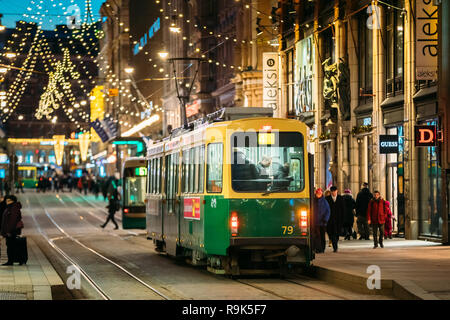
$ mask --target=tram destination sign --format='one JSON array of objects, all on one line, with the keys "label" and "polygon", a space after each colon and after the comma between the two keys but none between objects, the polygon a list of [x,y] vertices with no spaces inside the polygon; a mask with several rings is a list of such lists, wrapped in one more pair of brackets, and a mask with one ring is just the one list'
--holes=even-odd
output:
[{"label": "tram destination sign", "polygon": [[398,135],[380,135],[379,138],[379,153],[381,154],[385,154],[398,153],[399,145],[398,139]]}]

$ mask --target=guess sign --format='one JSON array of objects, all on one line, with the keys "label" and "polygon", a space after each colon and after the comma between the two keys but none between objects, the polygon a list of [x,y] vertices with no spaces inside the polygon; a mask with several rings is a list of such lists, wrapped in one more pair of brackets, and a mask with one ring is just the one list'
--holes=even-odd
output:
[{"label": "guess sign", "polygon": [[379,144],[380,142],[380,154],[398,153],[399,144],[398,141],[398,136],[396,135],[380,135]]},{"label": "guess sign", "polygon": [[423,125],[425,126],[415,126],[415,146],[436,146],[437,140],[437,131],[436,126],[427,125],[429,126],[427,126]]}]

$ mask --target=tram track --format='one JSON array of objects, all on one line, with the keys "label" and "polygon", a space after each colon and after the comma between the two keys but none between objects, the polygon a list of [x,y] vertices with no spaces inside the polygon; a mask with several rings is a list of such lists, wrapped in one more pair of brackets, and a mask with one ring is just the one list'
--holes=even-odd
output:
[{"label": "tram track", "polygon": [[[299,281],[304,280],[316,280],[311,278],[307,278],[303,276],[295,276],[295,279],[280,279],[280,282],[293,284],[307,289],[312,290],[323,295],[334,297],[340,300],[350,300],[350,298],[323,290],[309,285],[304,284]],[[284,300],[298,300],[297,298],[289,297],[285,295],[280,294],[271,289],[265,288],[263,284],[259,284],[251,283],[250,280],[238,279],[233,279],[235,281],[266,293],[275,296]]]},{"label": "tram track", "polygon": [[104,300],[111,300],[114,298],[103,289],[101,285],[90,276],[87,271],[59,246],[54,242],[57,240],[68,239],[79,246],[111,265],[137,282],[142,286],[151,291],[155,295],[165,300],[171,300],[171,298],[138,277],[119,264],[106,257],[91,247],[84,244],[77,239],[73,237],[62,228],[53,218],[47,209],[42,206],[39,197],[33,194],[40,208],[44,211],[45,215],[51,223],[65,237],[56,237],[50,238],[46,232],[42,230],[41,225],[38,221],[31,207],[28,198],[27,201],[28,209],[30,209],[31,215],[32,218],[38,231],[49,244],[56,251],[68,262],[75,267],[75,268],[80,274],[94,289]]}]

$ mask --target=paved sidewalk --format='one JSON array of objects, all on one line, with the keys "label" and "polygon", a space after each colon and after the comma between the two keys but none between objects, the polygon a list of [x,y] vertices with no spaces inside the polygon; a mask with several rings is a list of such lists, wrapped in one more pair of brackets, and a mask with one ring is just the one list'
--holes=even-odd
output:
[{"label": "paved sidewalk", "polygon": [[[26,265],[19,266],[17,263],[12,266],[0,266],[0,300],[52,300],[52,292],[61,292],[64,288],[64,284],[52,266],[31,237],[27,237],[28,260]],[[1,238],[1,255],[0,264],[7,262],[5,239]]]},{"label": "paved sidewalk", "polygon": [[[417,240],[387,239],[384,243],[384,248],[373,249],[373,241],[359,240],[339,241],[339,249],[337,253],[332,252],[332,248],[327,247],[324,254],[317,254],[313,264],[316,268],[316,275],[321,279],[341,285],[359,292],[378,294],[390,294],[399,299],[413,299],[434,300],[439,299],[450,300],[450,246],[444,246],[438,243]],[[381,290],[370,290],[367,286],[367,280],[373,273],[368,273],[367,268],[372,265],[379,266],[381,273]]]}]

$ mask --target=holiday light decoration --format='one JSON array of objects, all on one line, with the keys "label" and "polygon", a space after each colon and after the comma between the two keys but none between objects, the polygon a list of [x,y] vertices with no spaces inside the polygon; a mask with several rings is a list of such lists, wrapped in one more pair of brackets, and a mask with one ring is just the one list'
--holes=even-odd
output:
[{"label": "holiday light decoration", "polygon": [[63,102],[64,96],[62,92],[60,91],[59,86],[61,86],[63,90],[70,88],[70,83],[65,79],[65,74],[70,73],[72,79],[79,79],[79,73],[75,72],[75,67],[71,61],[70,58],[69,50],[65,48],[62,61],[57,63],[55,72],[50,72],[49,77],[49,83],[41,97],[38,110],[35,115],[37,119],[42,119],[44,115],[50,121],[50,116],[53,112],[53,111],[58,109]]},{"label": "holiday light decoration", "polygon": [[79,136],[79,141],[80,147],[81,159],[84,163],[87,159],[87,156],[89,145],[90,136],[89,133],[85,133],[80,135]]},{"label": "holiday light decoration", "polygon": [[64,148],[65,136],[63,135],[56,135],[52,137],[55,142],[54,146],[55,152],[56,161],[58,166],[61,166],[64,154]]}]

